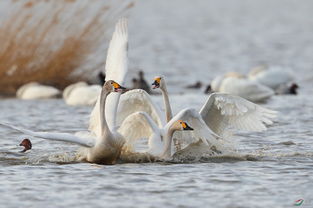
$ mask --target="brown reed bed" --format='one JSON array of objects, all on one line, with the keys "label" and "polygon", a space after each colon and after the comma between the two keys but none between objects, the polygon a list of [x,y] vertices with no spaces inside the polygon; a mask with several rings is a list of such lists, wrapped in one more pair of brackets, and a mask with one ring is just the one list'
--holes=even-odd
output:
[{"label": "brown reed bed", "polygon": [[79,80],[83,80],[90,79],[90,76],[96,76],[99,70],[104,67],[106,49],[110,34],[117,19],[133,6],[132,1],[120,0],[65,0],[61,1],[49,0],[32,1],[16,0],[12,0],[10,4],[5,9],[10,10],[0,19],[0,94],[13,94],[19,86],[32,81],[37,81],[43,84],[53,85],[61,89],[69,84]]}]

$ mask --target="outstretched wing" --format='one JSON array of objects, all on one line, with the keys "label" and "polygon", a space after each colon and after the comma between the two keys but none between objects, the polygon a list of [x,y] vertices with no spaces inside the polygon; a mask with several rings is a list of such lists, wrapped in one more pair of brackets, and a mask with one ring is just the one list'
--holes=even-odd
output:
[{"label": "outstretched wing", "polygon": [[181,111],[171,119],[169,123],[165,126],[165,131],[166,133],[173,123],[174,122],[178,120],[182,120],[186,122],[190,127],[194,129],[193,131],[176,131],[173,136],[173,140],[177,140],[178,144],[183,148],[187,146],[192,143],[198,142],[200,139],[204,143],[208,145],[215,145],[215,147],[218,143],[217,139],[221,138],[213,132],[205,123],[202,119],[200,115],[196,110],[191,108],[188,108]]},{"label": "outstretched wing", "polygon": [[[108,51],[107,56],[105,70],[106,76],[106,80],[113,80],[122,85],[124,84],[125,79],[128,69],[127,65],[128,63],[127,50],[128,52],[128,36],[127,19],[123,18],[117,22],[113,36],[110,42]],[[105,111],[106,115],[106,120],[110,129],[114,130],[116,126],[116,122],[115,118],[117,110],[117,106],[120,98],[120,93],[111,93],[108,97],[106,101],[106,107]],[[96,104],[91,114],[89,126],[89,130],[96,134],[99,137],[101,133],[100,122],[100,96],[99,96]]]},{"label": "outstretched wing", "polygon": [[200,111],[200,115],[209,128],[218,135],[223,137],[231,133],[231,129],[243,130],[250,131],[262,131],[267,129],[265,125],[269,125],[273,123],[271,119],[275,118],[277,112],[265,108],[255,104],[241,97],[222,93],[214,93],[210,95],[205,104]]},{"label": "outstretched wing", "polygon": [[52,140],[61,141],[78,144],[82,146],[91,147],[93,147],[95,143],[95,139],[94,139],[90,137],[80,137],[67,133],[58,133],[40,132],[36,132],[18,127],[12,125],[7,123],[0,123],[0,125],[13,129],[27,135],[37,137],[44,139]]},{"label": "outstretched wing", "polygon": [[154,135],[155,136],[159,137],[161,140],[161,131],[160,129],[152,119],[146,112],[139,111],[131,114],[125,119],[123,121],[118,131],[121,135],[122,134],[126,141],[125,146],[128,151],[133,151],[134,145],[135,144],[137,140],[144,138],[148,139],[149,138]]},{"label": "outstretched wing", "polygon": [[163,128],[165,124],[165,120],[164,116],[161,112],[157,105],[153,102],[147,92],[141,89],[134,89],[136,90],[131,90],[127,92],[122,95],[119,103],[117,117],[117,126],[121,125],[125,118],[131,114],[135,112],[141,111],[147,113],[151,118],[158,126],[159,128]]}]

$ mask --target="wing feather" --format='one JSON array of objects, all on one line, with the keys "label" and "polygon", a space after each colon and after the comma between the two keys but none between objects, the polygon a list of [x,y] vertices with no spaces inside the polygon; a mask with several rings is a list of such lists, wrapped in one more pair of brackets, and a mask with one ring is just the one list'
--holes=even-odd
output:
[{"label": "wing feather", "polygon": [[161,139],[161,130],[146,112],[139,111],[131,114],[125,119],[121,125],[121,126],[118,131],[124,137],[126,141],[125,145],[127,150],[129,151],[133,151],[133,149],[134,145],[137,140],[145,138],[147,139],[151,137],[152,136],[157,136]]},{"label": "wing feather", "polygon": [[177,131],[175,132],[173,137],[176,138],[182,147],[183,148],[187,146],[192,143],[198,142],[200,139],[204,143],[208,145],[215,145],[218,143],[216,139],[221,138],[213,132],[205,123],[198,112],[194,109],[190,108],[188,108],[181,111],[171,119],[169,123],[165,126],[165,133],[167,130],[173,123],[174,122],[178,120],[182,120],[188,123],[194,130],[192,131]]},{"label": "wing feather", "polygon": [[90,137],[82,137],[76,136],[72,134],[66,133],[58,133],[40,132],[36,132],[19,127],[17,127],[7,123],[0,123],[0,125],[13,129],[22,133],[30,136],[37,137],[44,139],[51,140],[60,141],[78,144],[82,146],[91,147],[93,147],[95,143],[95,139],[94,139]]},{"label": "wing feather", "polygon": [[[117,23],[111,40],[109,45],[106,62],[105,69],[106,76],[106,80],[113,80],[117,82],[122,85],[124,84],[126,75],[128,70],[128,59],[127,55],[128,47],[128,32],[127,19],[121,18]],[[116,116],[118,101],[119,103],[120,93],[111,93],[108,97],[106,101],[106,107],[105,111],[106,115],[106,120],[111,131],[116,130]],[[89,130],[96,134],[99,137],[101,133],[100,122],[100,96],[99,96],[90,117]]]},{"label": "wing feather", "polygon": [[255,104],[238,96],[231,95],[222,93],[212,93],[209,97],[205,104],[200,111],[200,115],[211,130],[220,136],[224,137],[230,133],[231,129],[243,130],[250,131],[262,131],[267,129],[265,125],[270,125],[273,123],[271,119],[275,118],[277,112],[265,108]]},{"label": "wing feather", "polygon": [[123,94],[121,97],[119,104],[117,116],[117,126],[118,126],[123,122],[126,117],[135,112],[141,111],[147,113],[152,120],[157,124],[159,128],[163,128],[164,125],[165,127],[165,121],[164,114],[161,113],[161,111],[158,106],[154,103],[150,97],[147,92],[141,89],[134,89],[136,90],[131,90]]}]

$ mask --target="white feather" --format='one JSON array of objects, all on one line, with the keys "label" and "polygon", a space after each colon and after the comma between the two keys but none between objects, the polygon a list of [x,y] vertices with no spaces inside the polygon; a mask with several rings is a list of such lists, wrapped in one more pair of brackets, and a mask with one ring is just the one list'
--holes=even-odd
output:
[{"label": "white feather", "polygon": [[57,97],[60,93],[61,92],[57,89],[51,86],[41,85],[40,84],[35,82],[31,82],[22,86],[18,89],[16,94],[17,98],[22,99],[27,99],[25,100],[32,99],[42,99],[53,98]]},{"label": "white feather", "polygon": [[87,147],[93,147],[95,144],[96,139],[89,136],[84,136],[86,137],[80,136],[76,136],[72,134],[66,133],[58,133],[40,132],[36,132],[19,127],[17,127],[7,123],[0,123],[0,125],[14,129],[20,132],[34,137],[38,137],[43,139],[60,141],[72,143]]},{"label": "white feather", "polygon": [[[128,60],[127,56],[128,46],[128,36],[127,19],[122,18],[118,21],[110,43],[107,55],[105,70],[106,76],[106,80],[113,80],[122,85],[124,84],[125,79],[128,69]],[[116,131],[116,116],[117,108],[120,96],[120,93],[111,93],[108,97],[106,101],[106,106],[107,106],[105,110],[107,123],[111,131]],[[100,121],[100,108],[99,103],[100,101],[99,96],[95,106],[90,117],[89,130],[96,134],[97,136],[101,136]]]},{"label": "white feather", "polygon": [[157,125],[158,127],[162,128],[165,124],[165,119],[164,115],[159,108],[152,100],[151,98],[146,91],[139,89],[134,89],[136,90],[131,90],[123,94],[121,97],[119,104],[117,116],[117,126],[121,125],[121,124],[126,117],[135,112],[140,112],[138,111],[146,112]]},{"label": "white feather", "polygon": [[204,105],[200,111],[200,114],[204,121],[212,131],[222,137],[229,134],[231,128],[238,130],[255,131],[261,131],[266,130],[266,125],[272,124],[271,120],[276,116],[276,112],[265,108],[255,104],[242,98],[237,96],[220,93],[212,93],[209,97]]}]

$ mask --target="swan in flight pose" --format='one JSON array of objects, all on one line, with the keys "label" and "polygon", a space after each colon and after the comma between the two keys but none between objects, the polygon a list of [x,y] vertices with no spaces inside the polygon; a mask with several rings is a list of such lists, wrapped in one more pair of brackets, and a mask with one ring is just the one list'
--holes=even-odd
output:
[{"label": "swan in flight pose", "polygon": [[[188,112],[195,118],[193,119],[198,119],[201,124],[204,122],[209,129],[222,138],[230,134],[230,129],[244,130],[249,131],[261,131],[266,130],[266,125],[272,124],[271,120],[276,116],[276,112],[265,108],[251,102],[245,99],[238,96],[221,93],[212,93],[208,98],[198,114],[194,109],[186,109],[182,111]],[[160,88],[162,84],[163,77],[155,77],[153,84],[154,88]],[[194,125],[194,124],[184,117],[179,118],[191,124],[196,132],[198,125]],[[164,93],[167,95],[167,91],[165,89]],[[170,111],[172,109],[169,108],[166,110]]]},{"label": "swan in flight pose", "polygon": [[83,82],[77,82],[66,87],[63,92],[63,98],[66,104],[74,106],[91,106],[95,104],[100,94],[101,90],[101,86],[99,85],[88,85],[87,83]]},{"label": "swan in flight pose", "polygon": [[36,82],[32,82],[22,86],[17,90],[16,94],[17,98],[22,99],[28,100],[33,99],[42,99],[55,98],[59,96],[60,95],[60,91],[57,89],[51,86],[42,85]]},{"label": "swan in flight pose", "polygon": [[274,91],[268,87],[255,81],[247,79],[242,75],[234,72],[233,72],[220,76],[216,77],[211,83],[211,88],[213,92],[217,92],[226,93],[239,96],[253,102],[261,102],[266,100],[272,96],[274,95]]},{"label": "swan in flight pose", "polygon": [[[231,135],[232,130],[262,131],[266,129],[266,125],[272,124],[271,119],[275,117],[276,112],[259,106],[240,97],[221,93],[215,93],[211,94],[202,108],[199,112],[192,108],[188,108],[181,111],[175,116],[170,119],[172,113],[168,97],[168,93],[165,86],[165,82],[163,77],[156,77],[153,84],[153,88],[163,88],[162,91],[164,97],[166,114],[170,120],[164,125],[162,115],[158,109],[158,106],[154,104],[146,92],[138,90],[129,91],[122,96],[119,106],[118,115],[122,118],[116,122],[122,126],[118,131],[125,137],[126,143],[126,151],[134,152],[134,145],[136,141],[142,138],[149,138],[148,143],[149,148],[147,152],[153,155],[158,156],[164,159],[168,159],[175,154],[171,150],[172,139],[174,138],[180,143],[190,144],[200,140],[205,144],[217,147],[221,146],[219,139]],[[184,131],[175,133],[175,135],[168,136],[170,127],[179,120],[181,120],[191,125],[194,130],[188,133]],[[129,131],[129,129],[136,129],[136,131]]]},{"label": "swan in flight pose", "polygon": [[[24,129],[18,128],[8,124],[2,124],[4,125],[30,135],[46,139],[64,141],[78,144],[85,147],[80,151],[81,155],[80,159],[95,163],[108,164],[114,164],[116,160],[119,156],[123,146],[124,142],[123,136],[119,134],[112,122],[115,118],[118,101],[120,91],[125,88],[120,86],[117,82],[110,80],[103,85],[102,90],[96,105],[93,111],[99,113],[94,115],[97,122],[99,119],[99,126],[97,126],[97,131],[91,131],[91,133],[77,136],[72,134],[62,133],[35,132]],[[106,70],[107,78],[112,77],[112,74],[119,74],[119,79],[123,81],[127,71],[127,48],[128,43],[127,20],[125,19],[120,19],[116,25],[111,42],[109,46],[106,64]],[[110,93],[112,92],[119,92],[119,93]]]},{"label": "swan in flight pose", "polygon": [[297,94],[297,90],[298,86],[294,81],[294,77],[290,70],[281,68],[282,67],[268,67],[264,65],[253,68],[249,73],[248,78],[251,80],[256,81],[272,89],[278,94]]}]

